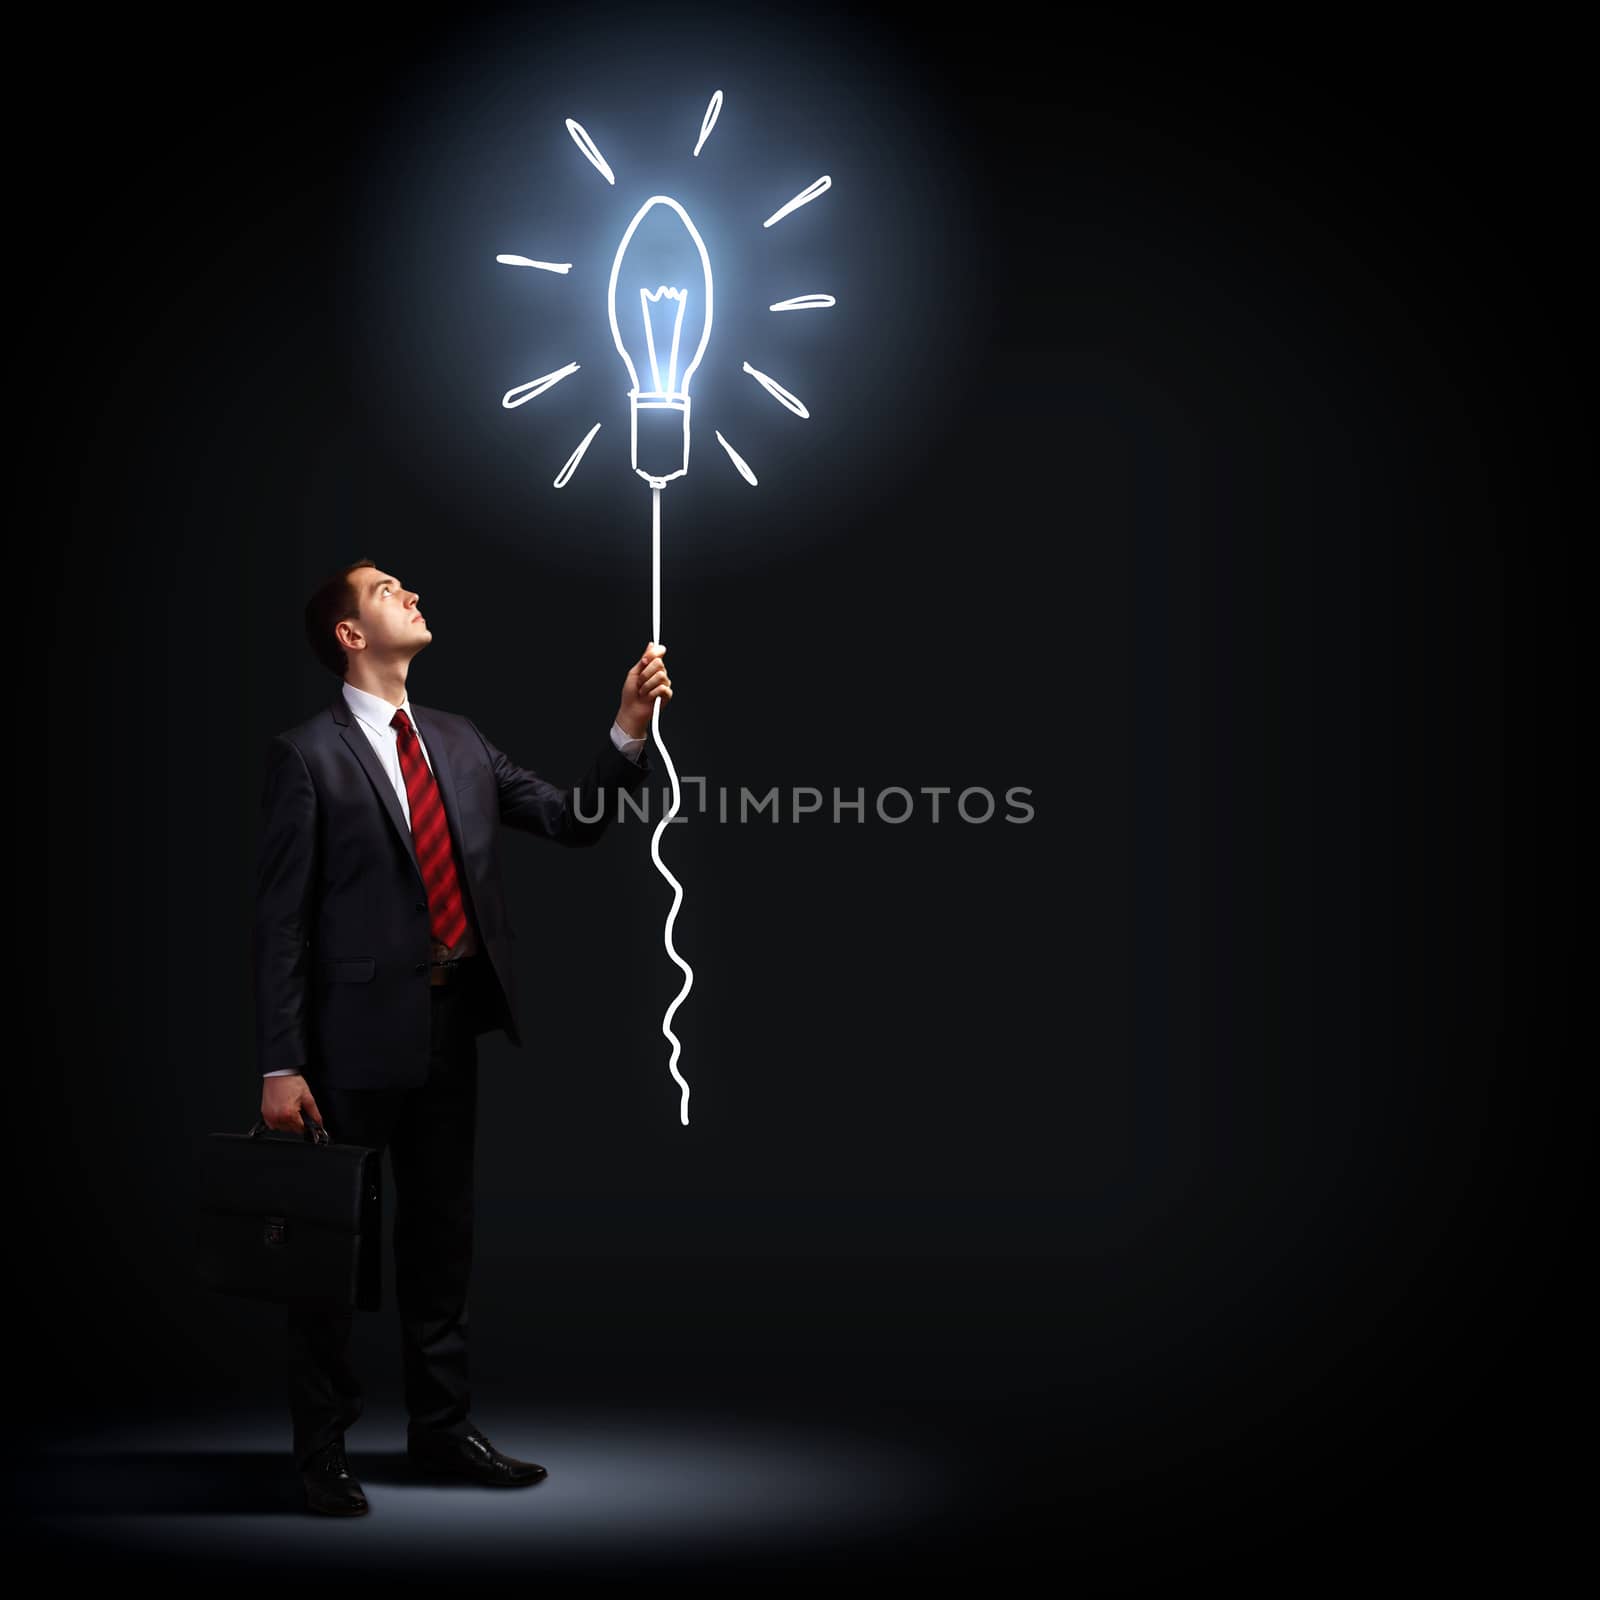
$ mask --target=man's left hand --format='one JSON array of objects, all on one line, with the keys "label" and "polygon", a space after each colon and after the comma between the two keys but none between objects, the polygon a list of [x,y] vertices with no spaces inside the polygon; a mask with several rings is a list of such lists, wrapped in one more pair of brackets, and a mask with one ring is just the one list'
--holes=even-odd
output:
[{"label": "man's left hand", "polygon": [[671,683],[662,660],[666,648],[651,641],[639,660],[629,671],[623,687],[621,703],[615,721],[629,738],[644,738],[650,725],[653,700],[670,700],[672,693]]}]

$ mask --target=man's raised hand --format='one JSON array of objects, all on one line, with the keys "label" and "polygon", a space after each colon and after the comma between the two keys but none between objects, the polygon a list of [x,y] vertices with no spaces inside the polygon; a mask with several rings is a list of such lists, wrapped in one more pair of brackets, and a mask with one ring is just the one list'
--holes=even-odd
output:
[{"label": "man's raised hand", "polygon": [[621,704],[616,717],[617,723],[629,738],[643,738],[649,728],[653,701],[659,699],[665,701],[672,697],[672,687],[663,662],[665,646],[651,642],[629,672],[623,687]]}]

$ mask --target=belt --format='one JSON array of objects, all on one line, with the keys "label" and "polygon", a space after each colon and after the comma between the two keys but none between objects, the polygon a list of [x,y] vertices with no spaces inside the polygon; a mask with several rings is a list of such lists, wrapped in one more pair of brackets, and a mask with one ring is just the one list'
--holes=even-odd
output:
[{"label": "belt", "polygon": [[430,987],[444,987],[464,981],[478,958],[474,955],[446,960],[435,960],[430,963]]}]

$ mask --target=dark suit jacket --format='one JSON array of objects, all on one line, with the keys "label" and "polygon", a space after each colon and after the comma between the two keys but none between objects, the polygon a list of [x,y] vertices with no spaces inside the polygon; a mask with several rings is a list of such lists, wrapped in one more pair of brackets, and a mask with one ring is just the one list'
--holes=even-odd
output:
[{"label": "dark suit jacket", "polygon": [[[262,804],[253,946],[258,1070],[299,1069],[330,1085],[357,1088],[416,1086],[427,1078],[431,1038],[430,927],[426,896],[411,833],[394,789],[341,692],[328,709],[271,740]],[[507,759],[466,717],[413,704],[410,709],[433,767],[463,877],[463,894],[480,942],[486,1002],[476,1032],[499,1027],[520,1047],[512,927],[506,911],[499,846],[501,822],[571,847],[596,843],[617,811],[620,791],[635,792],[649,771],[647,746],[636,765],[607,742],[578,786],[563,790]],[[581,822],[573,812],[574,793],[586,818],[601,812],[595,823]]]}]

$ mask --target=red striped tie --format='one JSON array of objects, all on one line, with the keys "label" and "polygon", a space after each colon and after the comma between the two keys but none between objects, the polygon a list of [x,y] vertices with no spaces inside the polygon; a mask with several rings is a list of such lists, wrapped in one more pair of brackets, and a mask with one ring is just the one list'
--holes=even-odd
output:
[{"label": "red striped tie", "polygon": [[438,787],[405,710],[397,710],[390,724],[397,730],[401,766],[407,792],[414,843],[427,894],[432,936],[452,949],[466,930],[467,922],[448,824]]}]

